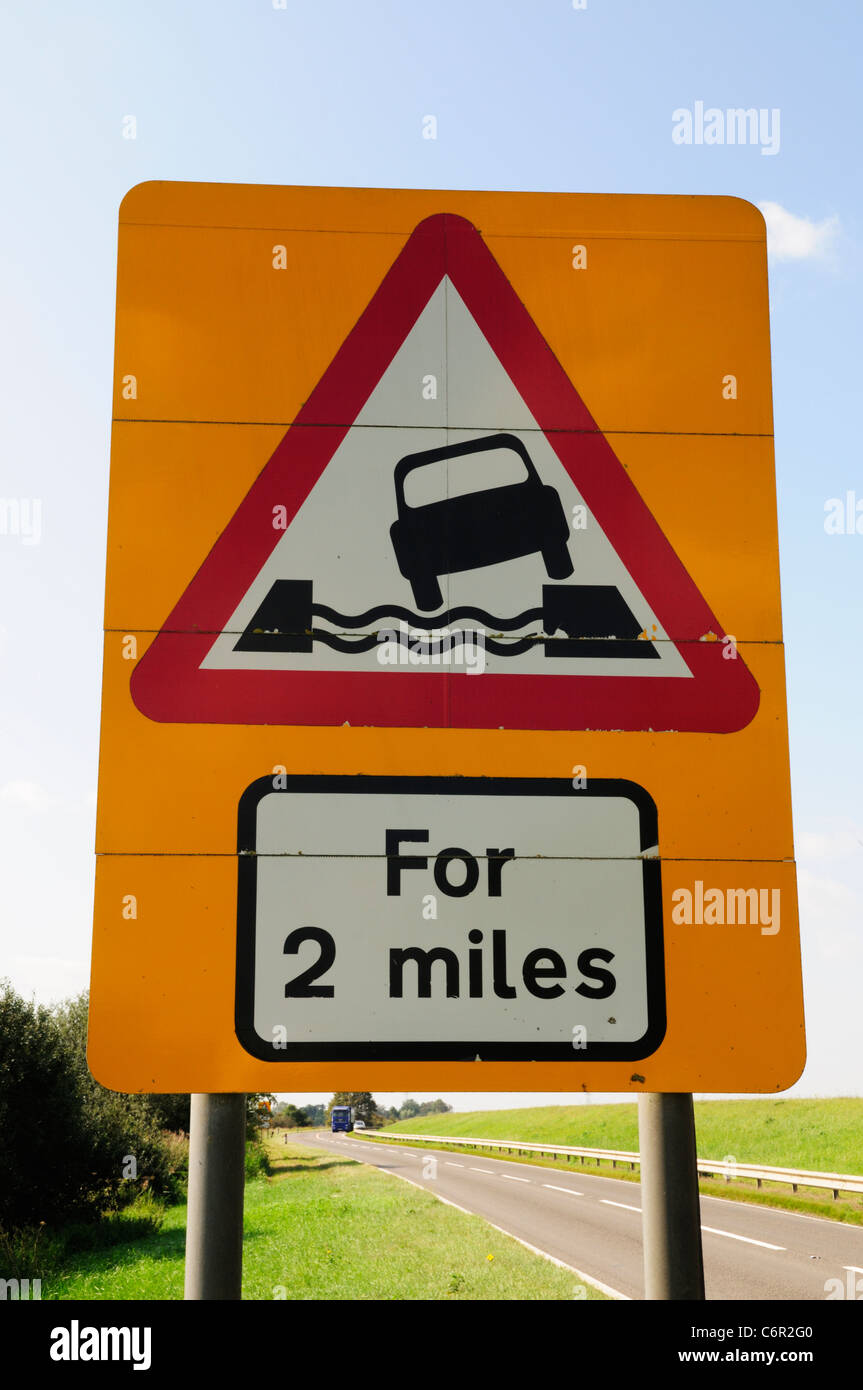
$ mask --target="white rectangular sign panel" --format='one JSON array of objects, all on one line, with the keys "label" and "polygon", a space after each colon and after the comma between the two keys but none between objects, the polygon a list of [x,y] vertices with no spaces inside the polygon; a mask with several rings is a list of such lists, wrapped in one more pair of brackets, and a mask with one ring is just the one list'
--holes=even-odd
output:
[{"label": "white rectangular sign panel", "polygon": [[274,1061],[344,1059],[411,1060],[637,1060],[655,1051],[665,1032],[661,891],[656,807],[642,787],[624,780],[594,780],[583,786],[565,779],[276,775],[254,781],[240,801],[238,834],[239,871],[236,1030],[242,1045],[257,1058]]}]

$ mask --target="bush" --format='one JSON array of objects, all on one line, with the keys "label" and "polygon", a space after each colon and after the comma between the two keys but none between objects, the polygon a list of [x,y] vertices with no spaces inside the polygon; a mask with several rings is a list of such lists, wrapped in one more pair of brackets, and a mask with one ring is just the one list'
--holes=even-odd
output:
[{"label": "bush", "polygon": [[263,1148],[256,1141],[247,1141],[245,1153],[245,1177],[247,1181],[267,1176],[271,1171],[269,1160]]},{"label": "bush", "polygon": [[164,1174],[162,1180],[165,1187],[164,1195],[171,1201],[184,1201],[187,1194],[189,1155],[189,1138],[187,1134],[163,1132],[161,1138]]},{"label": "bush", "polygon": [[51,1011],[26,1002],[5,982],[0,985],[0,1216],[3,1229],[39,1230],[40,1223],[96,1219],[105,1210],[119,1211],[144,1194],[171,1201],[184,1197],[188,1167],[188,1143],[182,1134],[163,1135],[161,1124],[168,1114],[181,1124],[187,1112],[188,1097],[127,1095],[107,1090],[92,1078],[86,1062],[87,997],[85,993]]},{"label": "bush", "polygon": [[102,1185],[102,1176],[95,1168],[73,1057],[50,1010],[28,1004],[5,981],[0,988],[0,1132],[4,1138],[0,1150],[0,1224],[7,1227],[43,1224],[89,1207]]}]

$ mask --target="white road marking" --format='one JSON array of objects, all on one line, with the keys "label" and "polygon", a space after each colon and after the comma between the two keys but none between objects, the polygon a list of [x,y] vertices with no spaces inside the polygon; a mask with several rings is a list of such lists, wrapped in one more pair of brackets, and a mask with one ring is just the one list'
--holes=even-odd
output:
[{"label": "white road marking", "polygon": [[471,1166],[471,1171],[476,1171],[490,1175],[494,1175],[493,1170],[486,1170]]},{"label": "white road marking", "polygon": [[575,1190],[565,1187],[559,1186],[554,1184],[544,1183],[543,1186],[552,1190],[556,1190],[576,1196],[583,1196],[584,1194]]},{"label": "white road marking", "polygon": [[748,1237],[734,1233],[702,1225],[701,1229],[709,1233],[716,1234],[741,1241],[747,1243],[777,1251],[783,1251],[787,1248],[778,1245]]},{"label": "white road marking", "polygon": [[531,1181],[529,1179],[507,1174],[502,1172],[499,1176],[505,1179],[509,1180],[522,1182],[528,1183]]},{"label": "white road marking", "polygon": [[601,1203],[641,1213],[641,1209],[632,1205],[618,1202],[608,1199],[600,1199]]},{"label": "white road marking", "polygon": [[458,1163],[450,1161],[445,1161],[445,1166],[453,1166],[461,1168],[465,1168],[465,1165]]}]

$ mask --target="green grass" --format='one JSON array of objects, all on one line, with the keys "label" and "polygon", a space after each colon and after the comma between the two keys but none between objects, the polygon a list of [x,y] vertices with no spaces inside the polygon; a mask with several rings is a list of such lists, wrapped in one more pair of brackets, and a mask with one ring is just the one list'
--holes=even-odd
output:
[{"label": "green grass", "polygon": [[[698,1154],[701,1158],[720,1159],[732,1154],[739,1163],[754,1163],[853,1174],[863,1173],[863,1099],[769,1099],[697,1102],[695,1106]],[[526,1141],[628,1151],[638,1151],[637,1105],[630,1104],[563,1106],[425,1116],[386,1127],[388,1131],[500,1139],[509,1137]]]},{"label": "green grass", "polygon": [[[430,1194],[347,1158],[306,1147],[269,1144],[272,1174],[246,1183],[243,1297],[250,1300],[566,1300],[604,1297],[573,1274],[538,1257],[484,1222],[439,1202]],[[42,1299],[182,1299],[186,1208],[178,1205],[167,1210],[161,1230],[107,1249],[82,1252],[43,1284]]]}]

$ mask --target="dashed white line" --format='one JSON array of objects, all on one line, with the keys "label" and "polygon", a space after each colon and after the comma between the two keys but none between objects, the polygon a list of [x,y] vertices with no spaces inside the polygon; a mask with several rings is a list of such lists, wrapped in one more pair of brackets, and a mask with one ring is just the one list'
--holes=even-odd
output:
[{"label": "dashed white line", "polygon": [[476,1167],[471,1166],[471,1171],[476,1171],[490,1175],[494,1175],[493,1170],[486,1170]]},{"label": "dashed white line", "polygon": [[632,1205],[618,1202],[608,1199],[600,1199],[601,1203],[641,1213],[641,1209]]},{"label": "dashed white line", "polygon": [[453,1166],[461,1168],[465,1168],[465,1165],[455,1162],[449,1161],[445,1161],[445,1166]]},{"label": "dashed white line", "polygon": [[530,1180],[525,1178],[507,1174],[502,1172],[499,1176],[504,1179],[526,1183],[530,1183]]},{"label": "dashed white line", "polygon": [[575,1196],[583,1196],[584,1194],[575,1190],[565,1187],[559,1186],[554,1184],[544,1183],[543,1186],[552,1190],[560,1191]]},{"label": "dashed white line", "polygon": [[716,1234],[776,1251],[783,1251],[787,1248],[778,1245],[748,1237],[734,1233],[702,1225],[701,1229],[706,1232]]}]

